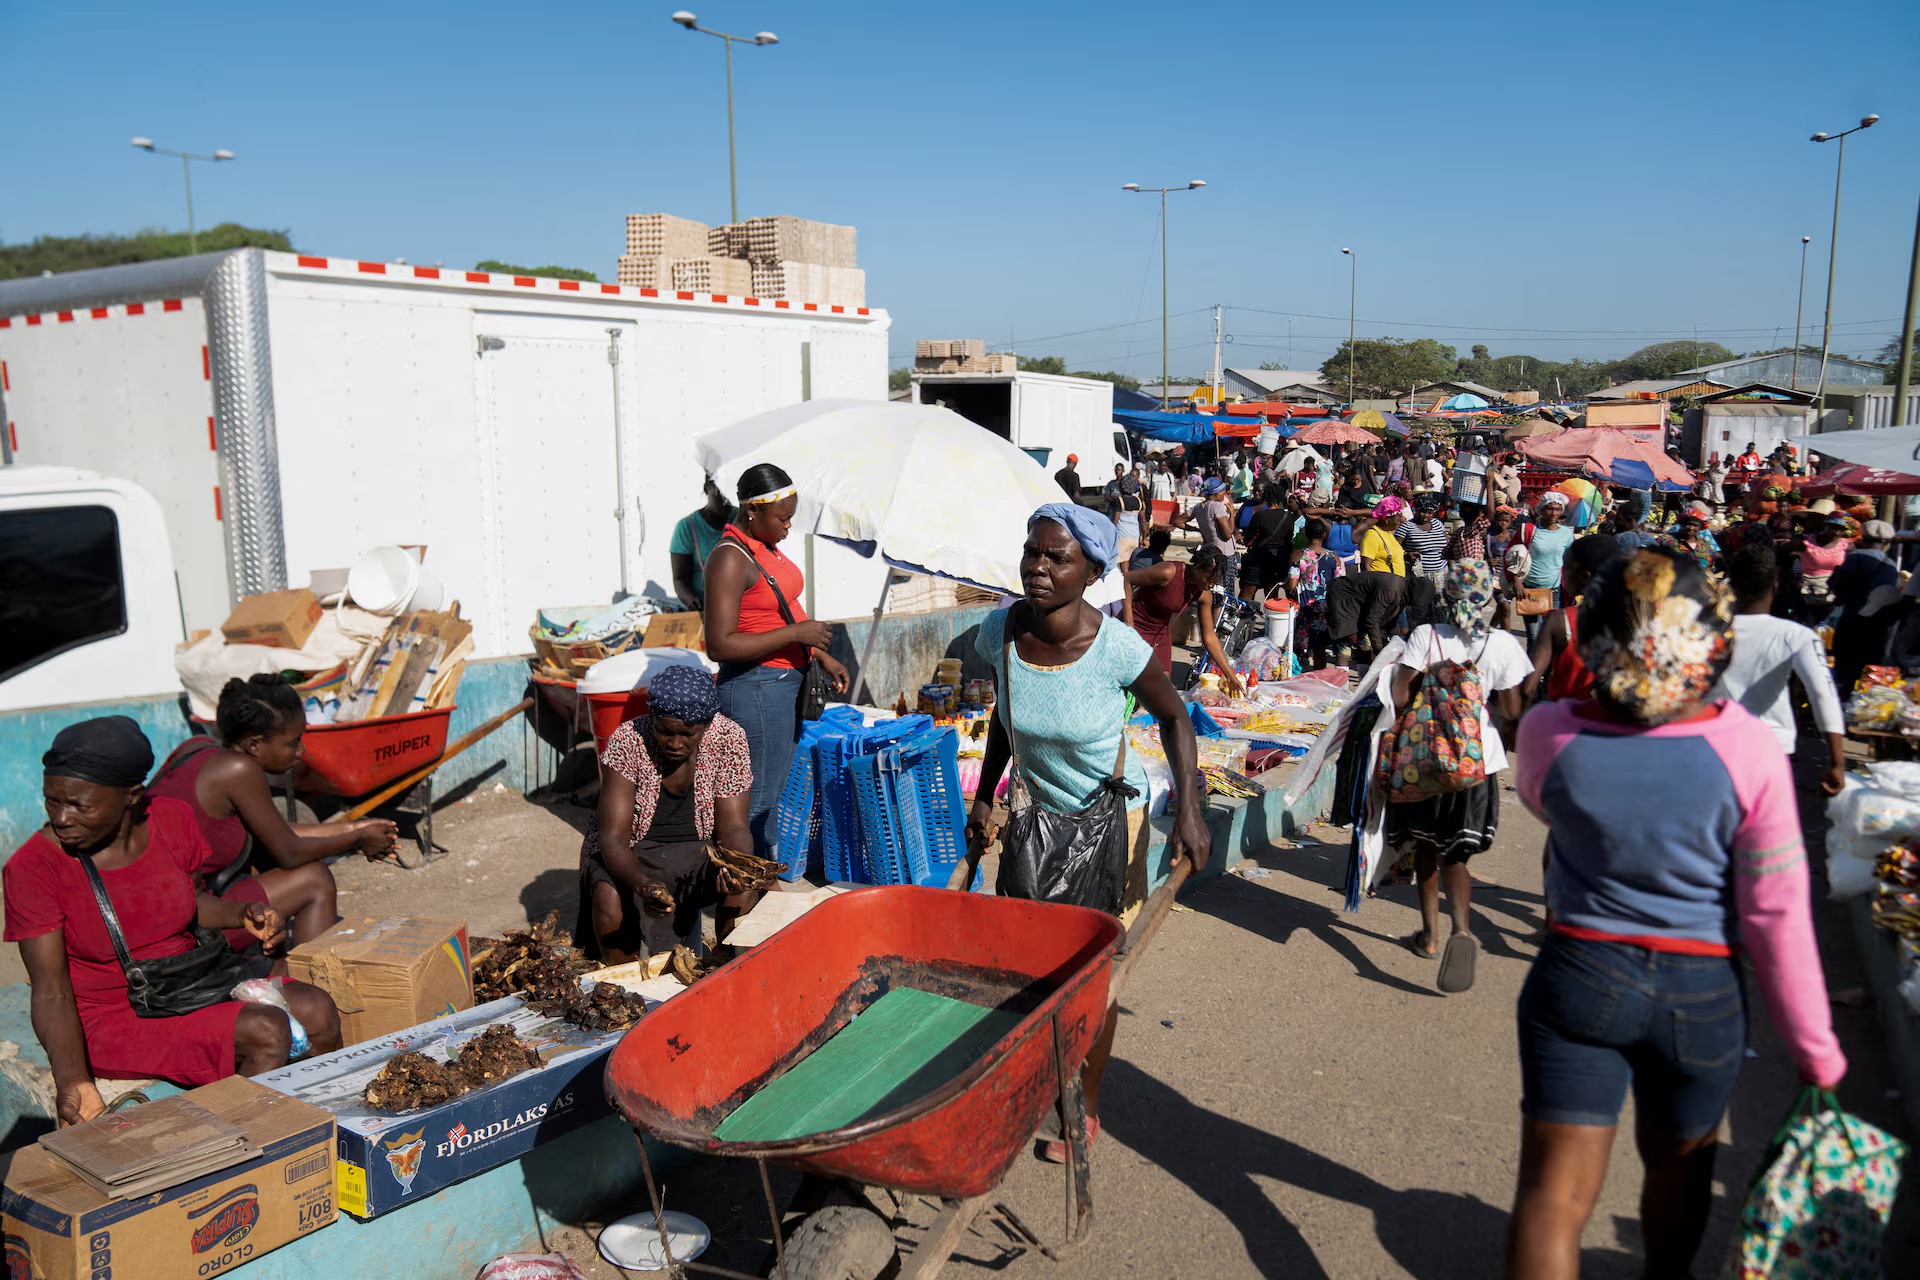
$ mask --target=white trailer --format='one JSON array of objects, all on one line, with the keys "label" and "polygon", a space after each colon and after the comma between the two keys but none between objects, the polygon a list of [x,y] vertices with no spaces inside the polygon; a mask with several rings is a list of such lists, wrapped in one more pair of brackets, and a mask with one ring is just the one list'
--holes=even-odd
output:
[{"label": "white trailer", "polygon": [[[239,596],[306,583],[311,572],[346,566],[371,545],[426,544],[428,564],[474,620],[477,657],[522,653],[538,606],[608,602],[618,590],[672,595],[667,547],[673,524],[703,500],[691,437],[746,416],[813,396],[884,400],[888,317],[885,311],[248,250],[0,283],[0,462],[83,468],[140,485],[156,498],[170,531],[179,602],[188,630],[219,626]],[[866,613],[886,568],[826,542],[806,547],[811,613],[824,619]]]},{"label": "white trailer", "polygon": [[1050,450],[1043,463],[1050,473],[1065,466],[1068,453],[1076,454],[1083,488],[1097,492],[1112,479],[1115,464],[1132,465],[1126,432],[1114,424],[1112,413],[1113,384],[1102,380],[1019,372],[1010,374],[920,374],[912,379],[915,403],[941,404],[1026,450]]}]

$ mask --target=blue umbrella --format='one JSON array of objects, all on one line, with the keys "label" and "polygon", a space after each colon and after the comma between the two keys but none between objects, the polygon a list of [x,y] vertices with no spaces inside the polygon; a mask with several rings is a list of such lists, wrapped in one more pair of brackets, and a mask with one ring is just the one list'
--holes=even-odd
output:
[{"label": "blue umbrella", "polygon": [[1490,408],[1490,402],[1484,398],[1472,393],[1459,393],[1440,403],[1436,408],[1442,410],[1462,411]]}]

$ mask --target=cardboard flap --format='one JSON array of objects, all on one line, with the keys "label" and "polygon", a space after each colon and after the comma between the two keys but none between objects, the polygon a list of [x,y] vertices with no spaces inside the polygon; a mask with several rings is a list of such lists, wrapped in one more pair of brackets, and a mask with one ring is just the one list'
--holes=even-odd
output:
[{"label": "cardboard flap", "polygon": [[337,1008],[342,1014],[362,1012],[366,1007],[345,963],[337,953],[329,951],[313,954],[309,959],[314,984],[330,993]]}]

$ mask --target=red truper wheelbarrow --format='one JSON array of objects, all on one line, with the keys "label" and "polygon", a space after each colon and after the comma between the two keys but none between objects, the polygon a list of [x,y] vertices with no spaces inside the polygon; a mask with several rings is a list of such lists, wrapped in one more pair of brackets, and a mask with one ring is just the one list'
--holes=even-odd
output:
[{"label": "red truper wheelbarrow", "polygon": [[[770,1159],[823,1179],[937,1197],[944,1210],[898,1273],[904,1278],[936,1275],[1050,1110],[1056,1108],[1067,1144],[1068,1240],[1061,1250],[1051,1248],[1001,1205],[997,1210],[1034,1246],[1053,1258],[1085,1237],[1091,1223],[1086,1127],[1078,1072],[1130,967],[1161,922],[1186,871],[1184,861],[1125,936],[1116,918],[1086,909],[914,886],[872,888],[835,896],[643,1018],[615,1048],[605,1072],[609,1097],[637,1131],[698,1152],[755,1159],[773,1225],[777,1277],[789,1280],[848,1275],[849,1234],[893,1257],[892,1225],[872,1211],[832,1205],[804,1221],[783,1242],[781,1210],[774,1204],[764,1164]],[[1022,1015],[981,1057],[931,1092],[842,1128],[778,1142],[728,1142],[714,1131],[741,1103],[817,1049],[888,991],[902,985]],[[676,1261],[669,1267],[753,1280],[739,1271]],[[642,1158],[656,1220],[662,1207],[643,1141]]]}]

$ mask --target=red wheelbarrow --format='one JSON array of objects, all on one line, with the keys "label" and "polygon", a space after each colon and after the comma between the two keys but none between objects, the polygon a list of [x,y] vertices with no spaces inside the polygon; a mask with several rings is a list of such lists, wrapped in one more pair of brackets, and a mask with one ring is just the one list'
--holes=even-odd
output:
[{"label": "red wheelbarrow", "polygon": [[[642,1019],[615,1049],[605,1072],[609,1097],[637,1132],[704,1153],[755,1159],[772,1223],[779,1278],[846,1275],[843,1257],[822,1234],[862,1232],[891,1255],[893,1229],[878,1214],[834,1205],[802,1223],[786,1245],[764,1165],[769,1159],[818,1177],[939,1198],[944,1211],[898,1273],[905,1278],[936,1275],[1052,1107],[1067,1143],[1068,1240],[1057,1252],[1000,1205],[999,1212],[1036,1247],[1053,1258],[1084,1238],[1091,1224],[1086,1125],[1078,1075],[1128,967],[1158,926],[1186,872],[1183,862],[1127,935],[1125,955],[1116,960],[1123,932],[1117,919],[1088,909],[911,886],[875,888],[835,896]],[[904,986],[1019,1015],[1019,1020],[973,1062],[923,1095],[833,1130],[778,1141],[729,1142],[714,1132],[743,1102],[806,1058],[890,990]],[[642,1161],[663,1249],[668,1247],[657,1187],[642,1143]],[[758,1280],[724,1268],[670,1260],[668,1268]]]}]

